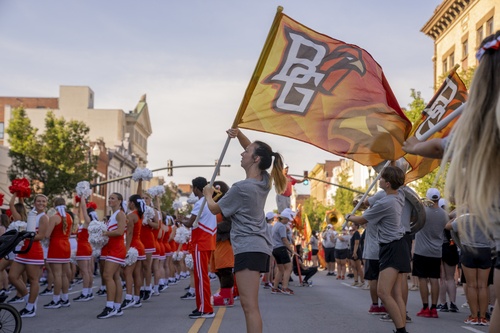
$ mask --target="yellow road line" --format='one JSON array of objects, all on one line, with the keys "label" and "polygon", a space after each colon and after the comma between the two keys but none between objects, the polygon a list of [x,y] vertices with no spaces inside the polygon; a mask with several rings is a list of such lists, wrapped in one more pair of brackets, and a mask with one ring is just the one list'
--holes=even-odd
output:
[{"label": "yellow road line", "polygon": [[221,307],[217,312],[215,317],[213,320],[212,324],[209,329],[208,332],[209,333],[216,333],[218,332],[222,322],[223,317],[225,313],[226,309],[225,307]]},{"label": "yellow road line", "polygon": [[194,323],[188,332],[189,333],[198,333],[201,328],[205,320],[205,318],[197,318]]}]

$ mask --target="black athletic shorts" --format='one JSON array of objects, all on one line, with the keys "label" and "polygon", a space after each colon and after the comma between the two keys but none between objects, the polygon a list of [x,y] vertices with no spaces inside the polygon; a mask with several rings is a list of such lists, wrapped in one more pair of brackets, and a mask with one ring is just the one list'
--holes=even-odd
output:
[{"label": "black athletic shorts", "polygon": [[379,253],[379,267],[380,271],[390,267],[396,269],[400,273],[411,273],[411,267],[410,265],[411,259],[409,254],[407,242],[402,237],[401,239],[387,243],[381,243]]},{"label": "black athletic shorts", "polygon": [[324,248],[325,256],[325,261],[328,263],[334,263],[335,261],[335,248]]},{"label": "black athletic shorts", "polygon": [[288,251],[286,247],[285,246],[281,246],[283,247],[280,247],[273,249],[272,253],[275,259],[277,264],[286,264],[291,262],[290,256]]},{"label": "black athletic shorts", "polygon": [[236,254],[234,258],[235,259],[234,266],[234,271],[235,273],[242,270],[248,269],[252,271],[257,271],[261,273],[265,273],[269,272],[270,256],[264,253],[258,252],[243,252],[245,253]]},{"label": "black athletic shorts", "polygon": [[366,261],[365,259],[364,272],[364,279],[367,280],[378,280],[379,274],[379,260],[373,260],[367,259]]},{"label": "black athletic shorts", "polygon": [[349,255],[349,249],[336,249],[335,252],[335,259],[338,260],[348,259]]},{"label": "black athletic shorts", "polygon": [[476,248],[463,245],[461,249],[460,261],[462,265],[468,268],[487,269],[492,268],[491,252],[491,248]]},{"label": "black athletic shorts", "polygon": [[428,278],[439,279],[440,277],[441,262],[441,258],[430,257],[414,254],[413,259],[413,264],[412,275],[421,278]]}]

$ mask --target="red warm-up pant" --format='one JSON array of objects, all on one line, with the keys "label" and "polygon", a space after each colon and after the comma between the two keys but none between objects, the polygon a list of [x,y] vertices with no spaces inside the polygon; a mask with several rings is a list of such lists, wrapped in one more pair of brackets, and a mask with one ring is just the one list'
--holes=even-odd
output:
[{"label": "red warm-up pant", "polygon": [[208,275],[208,266],[212,251],[210,250],[198,250],[198,245],[195,245],[192,251],[193,261],[193,266],[197,307],[200,312],[205,313],[213,312],[213,308],[210,302],[211,292],[210,283],[210,279]]}]

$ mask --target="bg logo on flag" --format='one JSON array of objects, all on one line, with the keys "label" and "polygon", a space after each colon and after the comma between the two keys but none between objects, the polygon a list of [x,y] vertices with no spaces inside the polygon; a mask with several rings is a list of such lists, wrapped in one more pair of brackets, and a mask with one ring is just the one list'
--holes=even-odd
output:
[{"label": "bg logo on flag", "polygon": [[[320,41],[314,40],[307,35],[293,31],[289,27],[285,27],[285,37],[288,42],[281,63],[276,72],[272,73],[264,82],[269,83],[276,83],[280,86],[273,107],[276,111],[285,112],[294,112],[306,114],[317,93],[331,93],[336,86],[353,70],[363,75],[366,71],[360,50],[346,45],[341,45],[328,54],[328,46]],[[329,83],[329,87],[323,86],[325,82]]]},{"label": "bg logo on flag", "polygon": [[348,44],[317,32],[293,20],[279,11],[276,16],[235,120],[234,126],[280,135],[309,143],[334,154],[355,160],[363,165],[376,165],[386,160],[396,160],[405,154],[401,147],[411,129],[411,124],[399,106],[380,67],[368,52],[354,45]]}]

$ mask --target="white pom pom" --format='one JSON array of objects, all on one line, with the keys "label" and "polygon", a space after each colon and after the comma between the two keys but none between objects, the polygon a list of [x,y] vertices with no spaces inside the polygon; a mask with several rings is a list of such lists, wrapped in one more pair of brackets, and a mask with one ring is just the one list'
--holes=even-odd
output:
[{"label": "white pom pom", "polygon": [[179,251],[180,252],[174,252],[172,256],[172,258],[174,261],[178,261],[182,260],[183,256],[184,258],[184,253]]},{"label": "white pom pom", "polygon": [[193,192],[192,192],[188,198],[187,201],[190,204],[195,204],[199,199],[199,198],[195,196]]},{"label": "white pom pom", "polygon": [[134,264],[137,261],[138,253],[137,249],[133,247],[130,247],[127,253],[127,255],[125,259],[125,266],[129,266]]},{"label": "white pom pom", "polygon": [[87,181],[80,181],[82,182],[78,182],[75,190],[77,194],[80,198],[82,198],[86,199],[91,196],[92,192],[91,188],[90,187],[90,183]]},{"label": "white pom pom", "polygon": [[142,223],[143,225],[147,225],[148,224],[148,220],[153,220],[155,215],[155,211],[152,207],[148,206],[147,205],[143,215],[143,219]]},{"label": "white pom pom", "polygon": [[159,186],[155,186],[147,190],[148,193],[153,197],[159,196],[163,196],[165,194],[165,190],[164,186],[158,185]]},{"label": "white pom pom", "polygon": [[153,174],[151,170],[146,168],[136,168],[132,175],[132,179],[135,181],[144,180],[148,181],[153,178]]},{"label": "white pom pom", "polygon": [[190,230],[185,227],[186,226],[182,226],[176,229],[176,233],[174,237],[174,241],[180,244],[184,244],[188,242],[190,237]]},{"label": "white pom pom", "polygon": [[188,254],[186,255],[184,260],[185,260],[186,267],[191,270],[192,270],[194,266],[193,257],[192,259],[192,254]]},{"label": "white pom pom", "polygon": [[101,254],[101,249],[93,249],[92,254],[92,255],[94,258],[98,258]]},{"label": "white pom pom", "polygon": [[18,220],[10,223],[8,229],[7,227],[7,231],[10,230],[17,230],[18,232],[21,231],[26,230],[27,226],[27,222],[22,221]]},{"label": "white pom pom", "polygon": [[181,202],[177,200],[175,201],[174,201],[172,206],[174,210],[178,210],[182,209],[183,205],[182,202]]},{"label": "white pom pom", "polygon": [[103,233],[107,231],[107,227],[103,222],[92,220],[94,221],[91,221],[88,227],[89,237],[89,242],[94,250],[98,249],[100,251],[104,245],[106,245],[110,237],[104,236],[103,237]]}]

